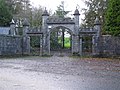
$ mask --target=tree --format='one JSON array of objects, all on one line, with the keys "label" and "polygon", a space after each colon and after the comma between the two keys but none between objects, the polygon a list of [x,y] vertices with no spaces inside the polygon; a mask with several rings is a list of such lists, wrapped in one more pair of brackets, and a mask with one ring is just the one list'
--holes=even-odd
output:
[{"label": "tree", "polygon": [[24,0],[5,0],[6,5],[8,8],[10,12],[11,10],[13,17],[14,15],[14,17],[18,15],[22,12],[23,12],[24,7],[23,6],[25,5],[23,1],[26,1]]},{"label": "tree", "polygon": [[105,32],[108,34],[110,34],[114,36],[120,36],[120,0],[109,0],[109,3],[106,15],[105,29]]},{"label": "tree", "polygon": [[37,27],[41,27],[42,23],[42,15],[44,10],[43,9],[40,5],[37,9],[37,7],[33,7],[31,13],[31,17],[29,17],[31,26]]},{"label": "tree", "polygon": [[14,3],[14,14],[13,12],[14,17],[18,18],[19,19],[20,18],[25,19],[23,18],[28,18],[30,14],[31,10],[30,0],[15,0]]},{"label": "tree", "polygon": [[8,8],[11,13],[12,11],[12,15],[14,12],[15,0],[5,0],[6,5]]},{"label": "tree", "polygon": [[64,1],[61,1],[61,3],[57,8],[56,12],[55,13],[56,16],[63,18],[71,11],[65,11]]},{"label": "tree", "polygon": [[12,18],[12,15],[7,6],[7,5],[4,0],[0,0],[0,26],[9,26],[10,22]]},{"label": "tree", "polygon": [[22,19],[27,18],[29,20],[31,28],[32,27],[40,27],[42,23],[42,18],[43,8],[41,6],[37,7],[33,7],[30,3],[30,0],[15,0],[14,3],[15,4],[14,7],[14,11],[13,15],[14,13],[14,18],[17,19],[24,20]]},{"label": "tree", "polygon": [[84,11],[85,19],[83,19],[83,25],[81,26],[86,27],[93,27],[94,25],[94,21],[97,16],[101,21],[102,27],[104,26],[104,21],[105,23],[104,19],[105,21],[105,13],[107,8],[108,0],[85,0],[85,4],[87,5],[87,9],[84,8],[83,11]]}]

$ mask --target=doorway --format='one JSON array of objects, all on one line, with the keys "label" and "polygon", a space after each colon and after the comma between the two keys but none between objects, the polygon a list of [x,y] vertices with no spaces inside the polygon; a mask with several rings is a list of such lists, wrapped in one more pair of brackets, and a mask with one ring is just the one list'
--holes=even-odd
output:
[{"label": "doorway", "polygon": [[64,27],[56,27],[58,28],[54,28],[54,30],[52,30],[51,34],[50,32],[50,50],[53,55],[55,54],[56,56],[56,54],[60,55],[63,54],[61,55],[66,55],[71,53],[72,41],[72,36],[70,32],[68,31],[70,30]]}]

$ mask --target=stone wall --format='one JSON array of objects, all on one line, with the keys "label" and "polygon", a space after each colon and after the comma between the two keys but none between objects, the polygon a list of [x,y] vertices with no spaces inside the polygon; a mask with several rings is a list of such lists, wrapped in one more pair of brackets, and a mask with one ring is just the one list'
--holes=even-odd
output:
[{"label": "stone wall", "polygon": [[18,36],[2,35],[0,35],[0,55],[11,55],[22,54],[22,37]]},{"label": "stone wall", "polygon": [[115,37],[108,35],[103,35],[101,39],[101,43],[100,47],[101,45],[100,49],[102,54],[105,55],[120,55],[120,37]]}]

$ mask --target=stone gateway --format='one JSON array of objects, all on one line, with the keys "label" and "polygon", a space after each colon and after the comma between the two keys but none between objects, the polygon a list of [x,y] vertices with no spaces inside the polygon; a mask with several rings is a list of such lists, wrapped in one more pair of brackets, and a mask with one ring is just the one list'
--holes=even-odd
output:
[{"label": "stone gateway", "polygon": [[71,53],[74,54],[83,55],[83,37],[87,36],[91,36],[93,38],[91,39],[92,47],[91,56],[92,54],[96,55],[94,54],[99,54],[98,45],[99,41],[98,43],[99,40],[98,40],[100,36],[100,24],[98,18],[96,18],[95,22],[95,26],[91,29],[81,29],[80,26],[79,18],[80,14],[78,10],[79,9],[76,9],[73,15],[74,15],[74,19],[68,18],[69,17],[65,18],[64,18],[49,16],[49,15],[47,11],[48,10],[45,10],[42,16],[43,16],[42,23],[43,40],[43,54],[47,54],[49,55],[51,54],[50,45],[50,34],[54,29],[55,28],[59,27],[63,27],[67,29],[68,29],[68,30],[71,34],[71,43],[72,41],[71,49]]},{"label": "stone gateway", "polygon": [[[74,18],[66,17],[63,18],[54,16],[49,16],[49,15],[46,9],[45,9],[43,14],[42,15],[42,27],[39,29],[33,29],[29,27],[29,23],[27,19],[24,20],[21,26],[22,27],[18,27],[17,22],[14,22],[14,20],[12,20],[9,32],[9,34],[7,35],[0,34],[1,41],[0,39],[0,55],[8,55],[12,53],[13,55],[16,54],[27,54],[29,55],[31,51],[31,44],[30,46],[31,38],[32,36],[36,36],[39,37],[39,43],[38,41],[39,51],[39,55],[51,55],[51,47],[54,48],[51,44],[51,33],[56,31],[58,29],[63,29],[70,33],[70,42],[71,46],[70,53],[72,54],[76,54],[81,56],[88,55],[98,55],[102,53],[104,53],[104,51],[106,51],[105,45],[109,45],[104,42],[100,40],[106,40],[101,34],[101,25],[99,19],[96,17],[94,25],[94,27],[90,28],[81,28],[80,25],[79,18],[80,14],[78,9],[76,7],[76,9],[73,15],[74,15]],[[119,50],[117,52],[117,54],[120,54],[119,43],[116,44],[116,46],[118,49],[110,50],[110,48],[108,49],[107,47],[107,51],[109,51],[113,54],[116,54],[114,53],[112,52],[116,52],[115,50]],[[22,30],[22,35],[19,35],[19,29],[17,28],[21,28]],[[119,42],[120,39],[118,39],[118,43]],[[113,45],[115,44],[110,44]],[[63,42],[64,44],[64,41]]]}]

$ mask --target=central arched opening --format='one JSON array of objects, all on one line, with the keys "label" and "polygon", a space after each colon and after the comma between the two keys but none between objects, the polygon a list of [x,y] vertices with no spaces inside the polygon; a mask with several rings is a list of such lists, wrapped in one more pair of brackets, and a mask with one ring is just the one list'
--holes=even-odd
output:
[{"label": "central arched opening", "polygon": [[65,27],[59,26],[60,27],[53,28],[50,33],[50,49],[52,55],[53,53],[53,55],[55,54],[62,55],[60,54],[65,55],[63,54],[67,55],[65,54],[69,55],[71,53],[72,43],[72,35],[69,29]]}]

